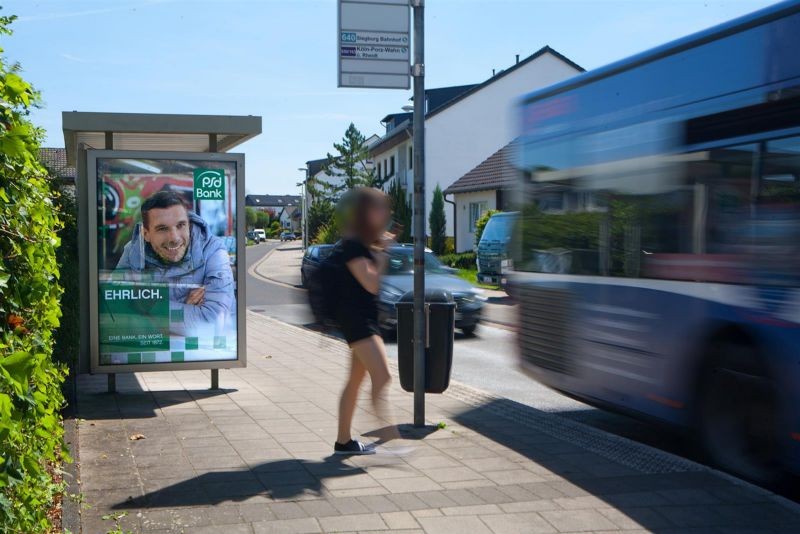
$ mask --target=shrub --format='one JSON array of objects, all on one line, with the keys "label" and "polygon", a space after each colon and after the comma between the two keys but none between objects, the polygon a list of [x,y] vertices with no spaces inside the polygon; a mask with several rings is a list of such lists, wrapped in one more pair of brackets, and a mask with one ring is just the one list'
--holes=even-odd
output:
[{"label": "shrub", "polygon": [[463,269],[468,269],[473,270],[477,268],[476,261],[476,253],[472,252],[464,252],[466,253],[448,254],[443,255],[439,258],[444,264],[454,268]]},{"label": "shrub", "polygon": [[[77,370],[80,338],[80,303],[77,212],[77,204],[73,188],[56,183],[54,194],[55,204],[63,226],[59,231],[60,245],[56,252],[60,275],[59,280],[63,289],[60,324],[54,333],[54,345],[53,356],[55,361],[65,364],[70,371]],[[74,403],[75,387],[74,376],[69,376],[64,389],[69,403]]]},{"label": "shrub", "polygon": [[335,215],[335,208],[333,203],[325,199],[315,199],[308,210],[308,217],[306,222],[308,235],[312,237],[316,236],[323,225],[330,224]]},{"label": "shrub", "polygon": [[275,220],[269,226],[265,231],[268,238],[278,238],[282,232],[283,229],[279,221]]},{"label": "shrub", "polygon": [[339,239],[339,235],[338,226],[333,223],[321,226],[317,234],[314,239],[314,244],[335,244]]},{"label": "shrub", "polygon": [[[59,324],[59,274],[56,256],[60,223],[53,204],[45,170],[38,161],[38,151],[41,134],[28,120],[29,108],[38,101],[38,94],[20,77],[16,66],[8,67],[0,54],[0,161],[0,304],[0,532],[46,532],[51,528],[47,514],[62,486],[53,483],[49,468],[66,457],[59,411],[64,401],[60,387],[66,373],[52,361],[53,331]],[[0,17],[0,33],[8,35],[13,17]]]}]

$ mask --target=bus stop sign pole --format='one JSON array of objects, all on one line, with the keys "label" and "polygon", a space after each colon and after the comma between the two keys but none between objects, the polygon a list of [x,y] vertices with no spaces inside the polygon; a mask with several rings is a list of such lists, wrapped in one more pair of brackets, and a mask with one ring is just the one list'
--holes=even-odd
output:
[{"label": "bus stop sign pole", "polygon": [[413,113],[413,154],[414,178],[413,201],[414,267],[413,331],[414,391],[414,427],[421,427],[425,425],[425,396],[426,324],[424,310],[425,288],[424,269],[425,239],[425,160],[424,155],[425,143],[424,130],[425,108],[424,60],[424,0],[410,0],[413,11],[413,36],[414,54],[412,67],[414,108]]}]

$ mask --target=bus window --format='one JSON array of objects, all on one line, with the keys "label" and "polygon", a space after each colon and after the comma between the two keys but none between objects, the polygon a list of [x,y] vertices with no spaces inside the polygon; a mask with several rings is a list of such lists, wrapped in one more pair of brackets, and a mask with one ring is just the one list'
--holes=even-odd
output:
[{"label": "bus window", "polygon": [[758,186],[758,192],[751,221],[749,251],[751,255],[754,280],[758,285],[787,285],[796,286],[800,281],[798,256],[800,252],[800,137],[794,137],[765,142],[762,155],[761,174]]}]

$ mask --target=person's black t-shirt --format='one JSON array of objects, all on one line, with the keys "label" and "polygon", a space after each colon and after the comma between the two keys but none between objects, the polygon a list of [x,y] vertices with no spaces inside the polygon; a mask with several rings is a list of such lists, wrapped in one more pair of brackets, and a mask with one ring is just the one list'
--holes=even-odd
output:
[{"label": "person's black t-shirt", "polygon": [[338,290],[339,303],[337,307],[337,317],[342,327],[346,328],[347,324],[356,324],[360,322],[377,322],[378,316],[377,297],[365,289],[352,274],[346,265],[349,261],[361,257],[374,261],[373,253],[362,243],[354,239],[342,239],[334,248],[329,258],[338,268],[339,277]]}]

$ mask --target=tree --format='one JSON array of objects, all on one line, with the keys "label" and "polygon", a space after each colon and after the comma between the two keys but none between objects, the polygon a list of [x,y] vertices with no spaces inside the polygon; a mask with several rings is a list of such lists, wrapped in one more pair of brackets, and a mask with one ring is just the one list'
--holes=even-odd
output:
[{"label": "tree", "polygon": [[279,221],[274,219],[269,226],[265,233],[271,238],[275,238],[279,237],[282,231],[283,230]]},{"label": "tree", "polygon": [[256,227],[257,221],[257,210],[252,207],[246,207],[245,210],[246,225],[247,229],[252,229]]},{"label": "tree", "polygon": [[396,237],[397,243],[407,243],[411,242],[412,208],[405,189],[401,186],[397,180],[393,180],[390,184],[388,193],[395,223],[401,227],[400,232]]},{"label": "tree", "polygon": [[333,224],[335,209],[332,202],[324,198],[319,199],[310,206],[306,223],[308,236],[315,239],[321,228]]},{"label": "tree", "polygon": [[308,183],[309,192],[315,200],[324,199],[335,203],[346,191],[359,187],[375,187],[382,188],[386,179],[378,179],[374,170],[369,168],[369,150],[366,144],[366,137],[351,123],[347,129],[341,142],[333,145],[338,154],[327,153],[327,161],[322,169],[331,179],[316,179]]},{"label": "tree", "polygon": [[268,212],[257,210],[256,217],[256,227],[260,229],[265,229],[269,227],[271,219]]},{"label": "tree", "polygon": [[431,248],[435,255],[439,255],[443,254],[445,250],[446,240],[446,218],[444,206],[444,195],[439,185],[437,184],[433,194],[431,209],[429,216],[429,221],[431,244]]}]

